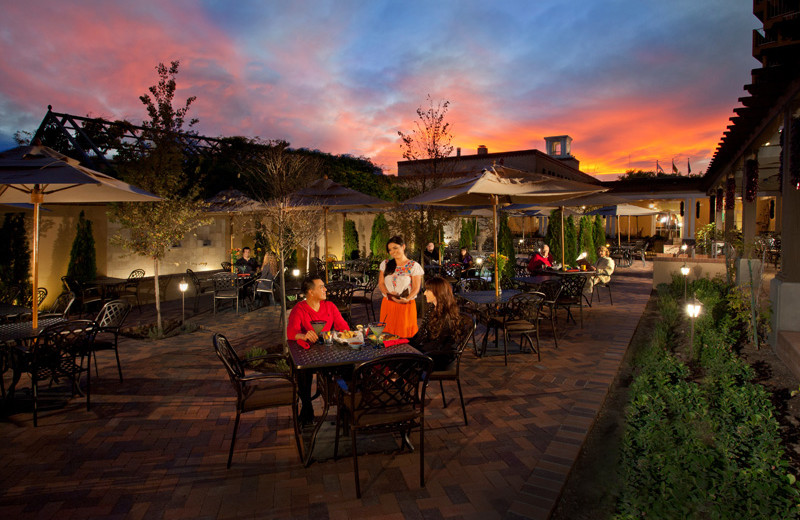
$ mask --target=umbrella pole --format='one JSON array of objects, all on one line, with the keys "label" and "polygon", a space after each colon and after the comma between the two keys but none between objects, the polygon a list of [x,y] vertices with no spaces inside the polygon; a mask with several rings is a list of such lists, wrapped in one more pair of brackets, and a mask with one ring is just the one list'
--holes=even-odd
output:
[{"label": "umbrella pole", "polygon": [[565,262],[565,241],[564,218],[564,206],[560,206],[561,232],[561,251],[562,261],[561,265],[562,265],[561,269],[564,270],[566,265]]},{"label": "umbrella pole", "polygon": [[499,272],[498,240],[497,229],[497,195],[492,195],[493,217],[493,226],[494,248],[494,255],[495,263],[494,261],[495,279],[495,288],[496,298],[499,298],[500,287]]},{"label": "umbrella pole", "polygon": [[323,262],[325,266],[325,280],[326,284],[329,283],[329,271],[327,263],[327,213],[328,209],[326,205],[323,209],[324,220],[323,224],[324,234],[324,239]]},{"label": "umbrella pole", "polygon": [[31,193],[31,202],[34,206],[33,213],[34,224],[33,229],[32,264],[33,281],[32,294],[32,329],[38,329],[38,248],[39,238],[39,225],[40,205],[43,200],[43,195],[41,190],[37,185]]},{"label": "umbrella pole", "polygon": [[616,225],[618,233],[618,247],[621,247],[621,240],[620,217],[616,215]]},{"label": "umbrella pole", "polygon": [[628,225],[628,242],[630,242],[631,238],[631,217],[629,214]]}]

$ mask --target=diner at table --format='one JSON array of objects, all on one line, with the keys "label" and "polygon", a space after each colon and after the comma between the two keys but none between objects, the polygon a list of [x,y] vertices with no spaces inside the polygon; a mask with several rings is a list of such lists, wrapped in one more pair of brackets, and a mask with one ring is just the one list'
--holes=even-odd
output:
[{"label": "diner at table", "polygon": [[251,247],[244,247],[242,250],[242,256],[235,263],[238,273],[243,274],[249,274],[253,275],[259,272],[260,265],[255,258],[251,256]]},{"label": "diner at table", "polygon": [[611,276],[615,269],[615,263],[610,255],[609,248],[605,246],[598,247],[598,259],[594,267],[594,274],[588,278],[583,291],[584,295],[591,300],[591,296],[595,285],[600,284],[606,284],[610,282]]},{"label": "diner at table", "polygon": [[[320,334],[331,330],[342,331],[349,330],[349,326],[342,316],[335,304],[327,300],[327,290],[324,282],[321,278],[312,276],[302,281],[301,290],[306,299],[295,305],[292,309],[287,322],[287,340],[315,343],[320,339]],[[299,416],[300,423],[313,423],[314,417],[310,391],[312,379],[312,373],[305,370],[300,370],[297,375],[298,383],[298,391],[302,406]],[[318,332],[314,329],[315,321],[324,323]]]},{"label": "diner at table", "polygon": [[547,244],[543,244],[541,250],[535,253],[528,264],[528,271],[533,274],[544,269],[549,268],[557,267],[555,259],[550,252],[550,248]]},{"label": "diner at table", "polygon": [[456,338],[460,321],[459,308],[454,296],[451,284],[441,277],[437,276],[427,281],[424,293],[426,300],[426,310],[421,326],[418,331],[410,340],[411,345],[432,358],[434,362],[434,370],[444,370],[456,359],[457,349]]},{"label": "diner at table", "polygon": [[438,265],[440,262],[439,250],[435,247],[433,242],[428,242],[422,256],[423,266],[432,265]]}]

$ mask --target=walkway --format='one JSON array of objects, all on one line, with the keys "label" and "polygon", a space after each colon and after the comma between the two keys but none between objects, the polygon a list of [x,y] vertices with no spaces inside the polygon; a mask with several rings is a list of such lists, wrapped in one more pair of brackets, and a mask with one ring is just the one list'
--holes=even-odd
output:
[{"label": "walkway", "polygon": [[[40,414],[39,427],[33,429],[31,412],[24,411],[8,416],[0,424],[0,517],[7,518],[354,518],[547,518],[601,406],[651,292],[651,270],[638,264],[628,269],[619,269],[614,281],[614,306],[606,301],[585,311],[583,330],[572,325],[555,350],[546,325],[542,338],[542,362],[527,354],[512,354],[506,368],[501,354],[479,360],[468,350],[461,365],[470,426],[464,426],[454,385],[445,387],[450,406],[442,408],[438,385],[429,387],[426,438],[426,488],[418,487],[418,454],[378,453],[359,457],[363,499],[355,499],[351,457],[316,462],[306,469],[299,462],[292,435],[289,409],[243,415],[231,470],[225,468],[234,414],[233,391],[211,345],[210,330],[224,332],[241,351],[251,344],[269,346],[278,342],[277,316],[273,307],[236,317],[228,309],[213,318],[208,312],[194,319],[203,327],[201,331],[156,342],[124,339],[121,346],[125,383],[118,382],[112,353],[101,354],[99,378],[92,377],[92,410],[87,413],[83,398],[59,403]],[[181,312],[172,302],[165,311]]]}]

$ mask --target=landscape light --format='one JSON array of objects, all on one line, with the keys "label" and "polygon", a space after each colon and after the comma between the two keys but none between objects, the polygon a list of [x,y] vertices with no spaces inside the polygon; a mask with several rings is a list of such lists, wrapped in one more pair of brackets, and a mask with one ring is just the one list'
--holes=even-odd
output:
[{"label": "landscape light", "polygon": [[690,358],[693,358],[694,342],[694,328],[695,320],[699,315],[701,311],[702,307],[701,303],[695,298],[692,303],[687,304],[686,310],[689,317],[691,321],[690,338]]},{"label": "landscape light", "polygon": [[188,283],[183,278],[179,284],[179,290],[181,291],[182,301],[182,329],[185,325],[185,293],[188,288]]},{"label": "landscape light", "polygon": [[687,294],[688,276],[690,272],[690,268],[684,264],[680,269],[681,274],[684,276],[684,300],[688,299],[687,298]]},{"label": "landscape light", "polygon": [[292,270],[292,275],[295,277],[299,277],[300,275],[300,269],[295,268],[295,269]]}]

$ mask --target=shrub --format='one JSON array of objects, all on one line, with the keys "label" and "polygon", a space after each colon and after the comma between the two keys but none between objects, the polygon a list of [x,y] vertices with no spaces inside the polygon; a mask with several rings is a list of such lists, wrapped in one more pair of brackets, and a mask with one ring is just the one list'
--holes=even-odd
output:
[{"label": "shrub", "polygon": [[387,257],[386,246],[390,236],[388,224],[383,213],[378,213],[373,222],[370,240],[370,251],[373,256],[379,259],[383,259]]},{"label": "shrub", "polygon": [[79,218],[76,227],[76,235],[73,241],[68,265],[67,276],[74,278],[81,282],[87,282],[95,279],[97,272],[95,244],[92,229],[92,222],[85,218],[84,212],[80,211]]},{"label": "shrub", "polygon": [[343,259],[355,259],[359,257],[359,238],[354,221],[347,219],[344,222],[344,240]]}]

